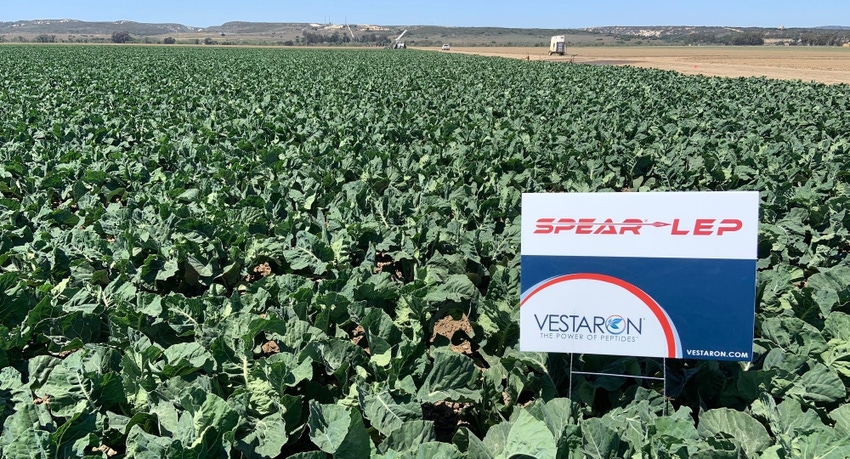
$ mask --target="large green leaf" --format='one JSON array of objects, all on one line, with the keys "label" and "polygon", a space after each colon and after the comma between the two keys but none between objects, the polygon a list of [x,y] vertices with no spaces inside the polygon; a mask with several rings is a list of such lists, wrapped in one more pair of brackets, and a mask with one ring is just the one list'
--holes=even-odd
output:
[{"label": "large green leaf", "polygon": [[557,454],[557,447],[555,437],[548,429],[546,423],[535,418],[525,410],[522,410],[509,431],[504,450],[505,457],[510,457],[518,455],[530,456],[539,459],[554,459]]},{"label": "large green leaf", "polygon": [[749,457],[753,457],[773,443],[765,427],[751,416],[745,413],[725,408],[717,408],[701,414],[697,428],[702,438],[709,438],[719,436],[725,436],[732,439],[736,446],[745,452]]},{"label": "large green leaf", "polygon": [[96,446],[94,443],[98,438],[92,434],[97,430],[97,415],[92,412],[76,414],[62,424],[51,436],[51,447],[56,451],[59,456],[67,457],[80,456],[86,454],[90,448]]},{"label": "large green leaf", "polygon": [[480,377],[480,373],[471,359],[463,355],[446,351],[435,352],[433,366],[418,392],[418,399],[423,402],[451,401],[460,402],[476,402],[481,400],[481,392],[476,387]]},{"label": "large green leaf", "polygon": [[840,305],[850,301],[850,271],[850,267],[838,265],[830,269],[825,269],[820,272],[813,275],[807,280],[807,287],[813,289],[813,297],[817,303],[823,316],[827,317],[833,309]]},{"label": "large green leaf", "polygon": [[370,453],[370,440],[359,413],[352,412],[340,405],[323,405],[311,401],[309,418],[310,438],[322,451],[342,459],[355,458],[368,458]]},{"label": "large green leaf", "polygon": [[194,430],[198,438],[202,438],[206,433],[214,429],[218,436],[227,437],[236,427],[239,420],[238,414],[228,405],[226,401],[214,394],[206,394],[205,400],[196,410],[192,419]]},{"label": "large green leaf", "polygon": [[576,413],[574,412],[575,406],[571,400],[564,398],[555,398],[547,401],[539,405],[542,416],[542,420],[546,423],[547,427],[554,437],[557,439],[563,436],[568,427],[576,425],[575,421]]},{"label": "large green leaf", "polygon": [[774,436],[786,435],[791,438],[807,435],[827,428],[814,410],[803,411],[802,406],[797,400],[789,398],[776,405],[771,398],[767,396],[763,396],[761,400],[753,405],[754,412],[760,410],[759,414],[766,417],[769,422],[769,425]]},{"label": "large green leaf", "polygon": [[380,448],[383,452],[392,451],[411,455],[418,450],[422,445],[436,440],[433,421],[413,420],[404,423],[388,435],[384,443],[380,444]]},{"label": "large green leaf", "polygon": [[378,431],[387,436],[399,428],[408,421],[422,416],[422,410],[419,404],[412,402],[410,395],[397,395],[385,390],[380,392],[372,393],[366,388],[358,388],[359,398],[363,414]]},{"label": "large green leaf", "polygon": [[451,274],[439,284],[430,287],[426,296],[426,300],[434,302],[441,302],[448,301],[461,302],[475,297],[479,294],[467,275]]},{"label": "large green leaf", "polygon": [[850,436],[850,405],[845,404],[829,412],[829,417],[835,421],[835,430],[839,435]]},{"label": "large green leaf", "polygon": [[172,439],[153,435],[147,433],[137,425],[132,427],[127,436],[127,457],[139,459],[156,459],[166,457],[173,441]]},{"label": "large green leaf", "polygon": [[803,374],[788,392],[788,394],[799,396],[803,399],[819,403],[832,403],[845,398],[846,394],[846,390],[844,384],[837,374],[822,364],[817,363],[810,370]]},{"label": "large green leaf", "polygon": [[316,275],[323,275],[328,269],[328,264],[334,260],[334,251],[326,242],[321,240],[311,233],[303,232],[298,234],[295,247],[291,249],[287,249],[283,250],[283,255],[292,270],[299,271],[306,270]]},{"label": "large green leaf", "polygon": [[11,367],[5,367],[0,370],[0,425],[2,425],[6,418],[10,415],[15,413],[17,407],[32,402],[31,393],[23,382],[21,374],[15,369]]},{"label": "large green leaf", "polygon": [[850,457],[850,441],[845,437],[836,436],[833,432],[825,431],[820,431],[810,435],[797,437],[793,444],[793,457],[798,457],[804,459],[838,459]]},{"label": "large green leaf", "polygon": [[279,456],[283,447],[289,439],[287,433],[286,424],[281,413],[277,412],[269,415],[261,419],[251,419],[243,420],[246,424],[248,430],[247,434],[240,438],[236,446],[237,449],[250,458],[275,458]]},{"label": "large green leaf", "polygon": [[[662,451],[666,451],[671,457],[678,457],[687,456],[690,452],[699,450],[699,444],[700,436],[690,417],[690,412],[683,407],[675,415],[667,417],[660,417],[655,422],[655,433],[652,437],[653,444],[652,447]],[[686,414],[687,418],[680,416],[679,413]]]},{"label": "large green leaf", "polygon": [[464,427],[460,427],[453,438],[452,443],[457,446],[460,450],[465,452],[468,458],[473,459],[494,459],[495,455],[487,448],[483,441],[470,432],[468,428]]},{"label": "large green leaf", "polygon": [[424,442],[418,446],[414,457],[417,459],[464,459],[466,456],[458,450],[454,445],[436,441]]},{"label": "large green leaf", "polygon": [[581,425],[582,441],[581,450],[586,457],[601,459],[616,457],[619,455],[620,443],[620,438],[618,434],[601,420],[597,418],[586,419]]},{"label": "large green leaf", "polygon": [[824,324],[823,333],[827,338],[845,342],[850,342],[850,314],[838,311],[834,311],[828,315]]},{"label": "large green leaf", "polygon": [[762,325],[763,336],[771,340],[784,349],[802,355],[816,355],[826,350],[827,346],[826,341],[818,330],[813,326],[799,319],[786,317],[784,318],[770,318],[764,321]]},{"label": "large green leaf", "polygon": [[124,392],[120,378],[111,370],[117,366],[117,355],[111,350],[101,347],[83,349],[73,353],[52,368],[43,385],[35,391],[37,396],[48,401],[52,414],[62,417],[70,417],[92,407],[107,408],[124,401]]},{"label": "large green leaf", "polygon": [[197,371],[202,370],[208,373],[212,372],[215,367],[215,362],[208,350],[199,344],[193,342],[191,343],[179,343],[169,347],[164,350],[163,355],[165,362],[163,373],[166,377],[183,376]]},{"label": "large green leaf", "polygon": [[0,455],[5,458],[16,459],[42,458],[46,459],[54,456],[56,450],[52,444],[50,430],[55,428],[49,413],[45,407],[29,403],[20,405],[15,413],[6,418],[0,438]]},{"label": "large green leaf", "polygon": [[513,426],[513,422],[502,422],[491,427],[488,431],[483,440],[483,444],[485,448],[479,449],[479,455],[483,455],[485,452],[481,450],[486,448],[486,452],[497,458],[502,457],[507,444],[510,431]]}]

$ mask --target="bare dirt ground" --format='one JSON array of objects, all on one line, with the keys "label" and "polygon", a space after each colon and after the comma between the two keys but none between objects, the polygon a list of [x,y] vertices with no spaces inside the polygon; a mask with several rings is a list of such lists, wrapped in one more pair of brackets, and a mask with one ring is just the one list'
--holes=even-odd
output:
[{"label": "bare dirt ground", "polygon": [[628,65],[677,71],[683,74],[730,77],[747,77],[756,76],[779,79],[814,81],[830,84],[842,83],[850,84],[850,48],[825,47],[631,47],[578,47],[568,48],[568,56],[549,56],[546,48],[535,47],[521,48],[502,47],[484,48],[454,48],[449,52],[454,52],[524,59],[535,61],[541,60],[602,65]]}]

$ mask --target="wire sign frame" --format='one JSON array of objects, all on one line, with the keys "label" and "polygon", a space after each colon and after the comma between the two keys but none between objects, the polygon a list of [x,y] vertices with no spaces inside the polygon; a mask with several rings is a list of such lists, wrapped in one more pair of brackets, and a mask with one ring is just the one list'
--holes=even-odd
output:
[{"label": "wire sign frame", "polygon": [[658,381],[662,381],[662,396],[665,400],[663,415],[667,417],[668,411],[667,382],[667,358],[662,358],[663,377],[641,375],[623,374],[616,373],[598,372],[577,371],[573,369],[574,361],[574,354],[570,353],[569,378],[568,398],[572,401],[573,379],[573,375],[580,375],[604,377],[614,377],[628,379],[632,379]]}]

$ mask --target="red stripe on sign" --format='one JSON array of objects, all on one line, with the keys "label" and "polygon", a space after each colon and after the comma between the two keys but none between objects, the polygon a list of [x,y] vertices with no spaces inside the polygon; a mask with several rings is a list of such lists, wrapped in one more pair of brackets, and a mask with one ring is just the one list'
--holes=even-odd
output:
[{"label": "red stripe on sign", "polygon": [[577,280],[591,280],[613,284],[625,289],[633,295],[641,300],[652,312],[661,325],[664,333],[667,345],[668,358],[677,358],[675,341],[671,324],[660,305],[646,293],[634,285],[616,277],[601,274],[591,273],[577,273],[557,277],[549,280],[540,285],[532,291],[520,302],[520,308],[532,297],[537,293],[547,288],[560,283]]}]

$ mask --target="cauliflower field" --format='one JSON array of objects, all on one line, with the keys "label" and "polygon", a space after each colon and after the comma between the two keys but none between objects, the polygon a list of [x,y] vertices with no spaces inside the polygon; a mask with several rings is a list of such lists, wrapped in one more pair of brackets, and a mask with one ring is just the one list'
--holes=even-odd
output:
[{"label": "cauliflower field", "polygon": [[[659,70],[537,62],[411,51],[91,46],[1,46],[0,53],[0,456],[5,458],[58,457],[199,458],[452,457],[841,458],[850,456],[850,259],[850,86],[759,79],[690,77]],[[524,192],[635,192],[757,189],[761,194],[756,322],[753,363],[668,360],[666,400],[657,385],[617,378],[575,376],[569,401],[569,355],[518,352],[520,196]],[[574,370],[660,376],[663,364],[655,359],[574,355]]]}]

